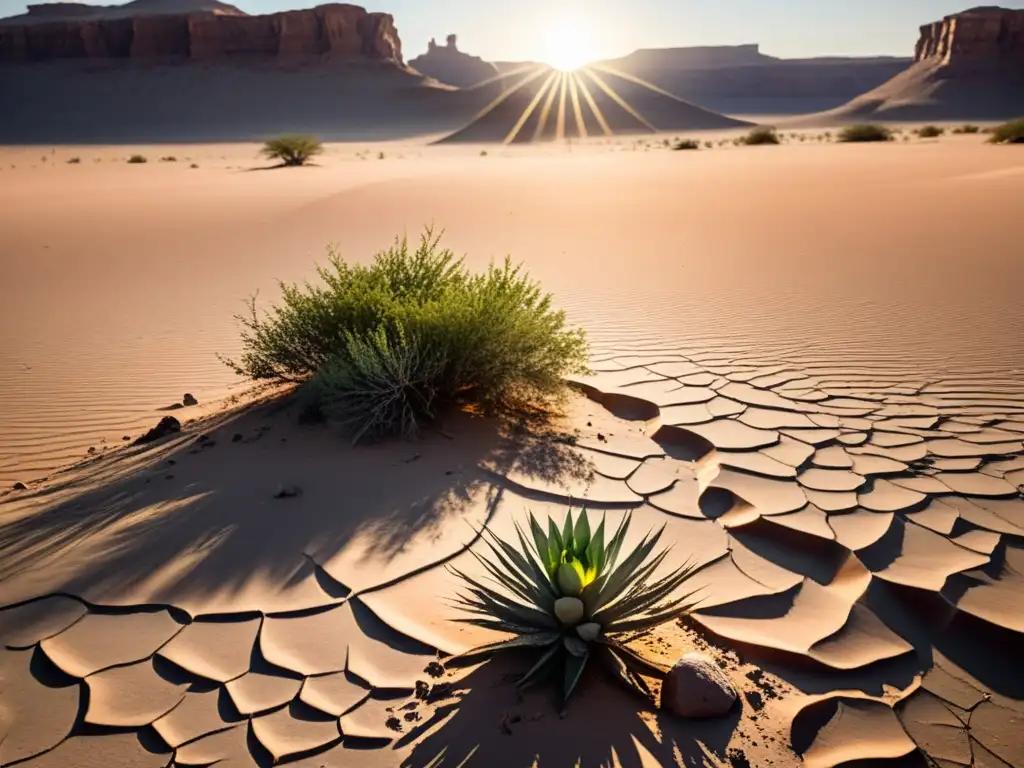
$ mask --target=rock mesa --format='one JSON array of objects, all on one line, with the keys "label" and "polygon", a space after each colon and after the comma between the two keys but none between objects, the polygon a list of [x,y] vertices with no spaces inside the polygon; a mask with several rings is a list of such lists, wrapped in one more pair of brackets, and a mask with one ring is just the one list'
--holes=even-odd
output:
[{"label": "rock mesa", "polygon": [[255,16],[245,14],[204,11],[193,13],[142,15],[119,18],[69,18],[65,13],[60,20],[38,20],[23,24],[34,14],[0,23],[0,62],[22,63],[63,59],[104,59],[216,61],[220,60],[359,59],[402,64],[401,42],[391,14],[368,12],[362,7],[346,4],[327,4],[310,9]]},{"label": "rock mesa", "polygon": [[996,7],[979,7],[948,16],[941,20],[921,27],[921,35],[915,50],[915,62],[932,62],[969,73],[980,72],[1016,72],[1024,74],[1024,10],[1013,10]]}]

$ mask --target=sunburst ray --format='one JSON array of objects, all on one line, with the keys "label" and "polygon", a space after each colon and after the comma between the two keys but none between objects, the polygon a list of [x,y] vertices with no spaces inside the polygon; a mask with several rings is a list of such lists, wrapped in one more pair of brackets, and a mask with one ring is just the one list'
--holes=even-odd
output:
[{"label": "sunburst ray", "polygon": [[584,100],[589,107],[593,115],[597,121],[605,136],[612,136],[613,132],[610,126],[596,102],[588,87],[579,76],[578,72],[573,72],[572,75],[577,86],[584,96]]},{"label": "sunburst ray", "polygon": [[[533,141],[537,141],[542,138],[550,116],[551,110],[558,92],[558,88],[553,79],[549,84],[547,95],[536,126],[533,135]],[[563,73],[555,72],[555,79],[561,80],[564,76]]]},{"label": "sunburst ray", "polygon": [[593,69],[588,68],[584,70],[588,77],[618,105],[652,132],[657,132],[657,128],[652,124],[600,77],[600,75]]},{"label": "sunburst ray", "polygon": [[588,131],[584,119],[580,102],[578,89],[574,77],[570,76],[566,78],[569,85],[570,94],[575,122],[577,129],[577,135],[584,139],[588,137]]},{"label": "sunburst ray", "polygon": [[552,70],[546,80],[519,118],[511,130],[506,136],[504,140],[504,144],[510,144],[514,141],[541,101],[557,76],[557,72]]}]

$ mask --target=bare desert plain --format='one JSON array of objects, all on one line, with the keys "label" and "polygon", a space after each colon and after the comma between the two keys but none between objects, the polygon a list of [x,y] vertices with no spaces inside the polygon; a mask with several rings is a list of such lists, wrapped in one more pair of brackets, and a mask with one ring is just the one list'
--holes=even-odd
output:
[{"label": "bare desert plain", "polygon": [[[313,167],[264,169],[255,144],[0,147],[0,522],[0,765],[43,767],[241,766],[788,766],[793,765],[1024,766],[1024,300],[1024,148],[989,145],[978,135],[860,145],[791,140],[782,146],[736,147],[733,129],[686,134],[715,148],[671,152],[672,135],[521,146],[430,145],[427,141],[329,145]],[[507,254],[527,267],[591,339],[593,369],[551,430],[572,440],[506,430],[471,413],[454,414],[420,440],[354,447],[328,427],[300,424],[290,397],[252,392],[216,357],[239,352],[237,313],[253,291],[269,307],[281,281],[312,279],[331,242],[355,262],[431,224],[474,270]],[[507,675],[525,669],[515,657],[456,672],[437,663],[491,636],[453,622],[458,579],[443,566],[474,570],[481,525],[505,537],[528,512],[557,515],[579,499],[612,524],[633,508],[635,536],[662,524],[674,558],[695,560],[702,601],[696,612],[636,640],[638,649],[667,665],[694,648],[714,657],[741,695],[726,718],[687,721],[661,713],[596,675],[586,679],[566,711],[544,687],[517,697]],[[130,444],[188,392],[200,404],[175,410],[184,432],[153,447]]]}]

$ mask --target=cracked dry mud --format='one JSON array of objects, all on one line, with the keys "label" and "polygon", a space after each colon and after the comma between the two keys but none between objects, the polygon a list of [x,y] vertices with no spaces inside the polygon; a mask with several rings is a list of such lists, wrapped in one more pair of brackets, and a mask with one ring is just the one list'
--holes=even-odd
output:
[{"label": "cracked dry mud", "polygon": [[[868,757],[903,765],[1024,767],[1024,671],[1020,659],[1024,624],[1024,383],[967,377],[928,378],[896,363],[859,368],[802,360],[609,349],[597,356],[564,424],[576,440],[502,436],[483,420],[459,417],[405,462],[408,446],[348,450],[328,431],[296,426],[292,412],[259,406],[204,430],[216,438],[271,425],[276,440],[220,446],[190,457],[188,436],[150,452],[127,449],[89,479],[70,474],[48,492],[3,502],[0,631],[0,764],[26,766],[338,766],[531,765],[672,765],[805,765],[825,768]],[[633,537],[662,525],[676,561],[694,558],[703,601],[694,616],[637,640],[638,647],[666,664],[693,647],[715,655],[741,692],[742,709],[722,721],[698,723],[669,719],[594,675],[563,716],[545,691],[517,700],[505,679],[524,664],[515,657],[451,676],[436,660],[491,638],[459,624],[445,598],[459,587],[445,563],[472,572],[479,525],[507,537],[529,509],[546,516],[580,500],[612,521],[634,508]],[[296,483],[304,494],[284,502],[271,498],[278,482]],[[174,481],[147,484],[172,455],[177,458]]]}]

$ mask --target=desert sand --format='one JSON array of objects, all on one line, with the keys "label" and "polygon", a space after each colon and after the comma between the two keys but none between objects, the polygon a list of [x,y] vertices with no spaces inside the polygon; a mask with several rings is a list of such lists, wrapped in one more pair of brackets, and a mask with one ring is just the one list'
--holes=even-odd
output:
[{"label": "desert sand", "polygon": [[[1022,766],[1024,566],[1024,263],[1015,237],[1024,182],[1024,152],[970,136],[859,146],[810,143],[672,152],[660,140],[606,139],[522,147],[400,143],[330,146],[315,168],[260,170],[255,145],[0,148],[0,487],[26,483],[0,500],[0,763],[28,766],[308,766],[837,765],[868,757],[921,766]],[[357,260],[432,222],[473,267],[508,254],[525,264],[592,339],[594,375],[582,379],[565,415],[542,433],[455,413],[422,440],[354,448],[327,427],[300,425],[288,395],[251,395],[215,357],[238,351],[233,315],[252,291],[272,302],[278,281],[310,278],[329,241]],[[734,712],[716,721],[683,721],[657,712],[596,676],[588,678],[565,713],[545,688],[518,700],[505,678],[529,662],[512,658],[453,674],[436,663],[487,638],[451,622],[456,579],[443,565],[473,570],[478,525],[504,535],[528,512],[559,514],[573,498],[612,521],[634,508],[634,534],[664,524],[676,559],[696,558],[704,600],[695,614],[637,641],[640,649],[666,664],[695,647],[715,657],[742,695]],[[127,445],[188,392],[201,404],[174,411],[186,426],[181,436],[148,448]],[[716,143],[736,132],[687,133]],[[274,498],[282,484],[302,489],[294,498]]]}]

